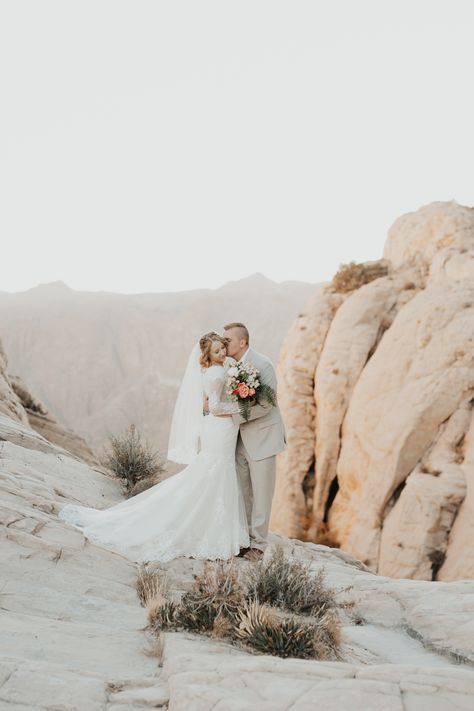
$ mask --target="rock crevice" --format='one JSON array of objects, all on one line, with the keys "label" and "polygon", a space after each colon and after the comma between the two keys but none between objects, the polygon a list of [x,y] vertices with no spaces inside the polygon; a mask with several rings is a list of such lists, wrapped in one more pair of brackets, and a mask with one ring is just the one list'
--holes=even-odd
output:
[{"label": "rock crevice", "polygon": [[[278,458],[276,491],[271,526],[282,534],[340,546],[383,575],[440,580],[474,576],[472,557],[464,555],[458,542],[474,535],[474,517],[469,521],[473,498],[472,443],[467,437],[473,415],[469,403],[474,389],[474,279],[474,210],[451,202],[435,202],[398,219],[389,231],[379,272],[369,263],[342,271],[343,276],[317,291],[305,308],[304,316],[294,323],[283,345],[279,363],[279,398],[287,429],[288,447]],[[314,461],[310,488],[304,482]],[[423,467],[439,473],[430,477]],[[460,461],[460,443],[465,436],[462,454]]]}]

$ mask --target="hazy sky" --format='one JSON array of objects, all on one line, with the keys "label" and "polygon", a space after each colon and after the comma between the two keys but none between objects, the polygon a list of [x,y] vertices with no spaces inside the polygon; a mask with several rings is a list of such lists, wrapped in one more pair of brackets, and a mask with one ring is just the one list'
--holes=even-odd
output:
[{"label": "hazy sky", "polygon": [[474,2],[470,0],[212,0],[57,0],[0,0],[0,290],[21,291],[42,282],[62,280],[75,289],[132,292],[214,287],[257,271],[277,280],[329,281],[341,262],[381,258],[386,232],[397,216],[432,201],[454,199],[463,204],[474,205],[474,96]]}]

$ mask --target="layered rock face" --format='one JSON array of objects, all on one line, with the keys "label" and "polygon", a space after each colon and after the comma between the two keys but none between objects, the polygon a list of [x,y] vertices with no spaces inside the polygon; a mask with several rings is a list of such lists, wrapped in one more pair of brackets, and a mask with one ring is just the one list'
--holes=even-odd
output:
[{"label": "layered rock face", "polygon": [[0,340],[0,413],[8,416],[20,422],[28,423],[28,418],[20,399],[14,391],[10,378],[7,371],[8,367],[8,361]]},{"label": "layered rock face", "polygon": [[7,357],[0,340],[0,413],[31,427],[42,435],[47,440],[59,446],[92,465],[99,466],[96,457],[83,438],[77,435],[71,430],[60,424],[44,404],[33,395],[27,385],[17,376],[9,374]]},{"label": "layered rock face", "polygon": [[279,361],[279,399],[287,430],[288,447],[278,458],[277,481],[271,526],[274,530],[293,537],[340,546],[379,573],[393,577],[448,580],[474,577],[474,555],[472,542],[474,522],[474,209],[451,202],[435,202],[398,219],[389,232],[381,261],[362,265],[361,285],[341,287],[336,280],[315,294],[293,325],[284,342]]}]

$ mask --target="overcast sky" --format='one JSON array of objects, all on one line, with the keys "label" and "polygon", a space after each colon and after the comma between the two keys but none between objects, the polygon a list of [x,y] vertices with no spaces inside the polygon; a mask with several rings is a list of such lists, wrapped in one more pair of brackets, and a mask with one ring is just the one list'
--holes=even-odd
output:
[{"label": "overcast sky", "polygon": [[0,0],[0,290],[20,291],[48,281],[62,280],[75,289],[129,292],[164,291],[217,286],[259,271],[275,280],[329,281],[341,262],[381,258],[386,232],[397,216],[433,201],[454,199],[463,204],[474,205],[474,96],[474,2],[470,0],[212,0],[56,0]]}]

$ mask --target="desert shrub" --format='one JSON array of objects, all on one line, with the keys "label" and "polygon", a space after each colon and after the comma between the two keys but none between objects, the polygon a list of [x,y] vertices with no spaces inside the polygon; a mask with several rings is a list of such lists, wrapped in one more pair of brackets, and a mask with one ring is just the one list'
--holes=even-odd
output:
[{"label": "desert shrub", "polygon": [[158,482],[165,470],[164,466],[158,451],[152,451],[147,443],[142,441],[142,437],[133,423],[121,436],[110,435],[109,440],[109,448],[102,459],[102,464],[111,470],[123,483],[128,495],[134,495]]},{"label": "desert shrub", "polygon": [[283,546],[277,546],[268,559],[259,561],[249,571],[247,575],[247,596],[260,602],[278,606],[291,612],[321,618],[329,611],[335,610],[338,606],[334,594],[325,584],[325,572],[322,567],[314,575],[309,569],[310,564],[285,557]]},{"label": "desert shrub", "polygon": [[[180,602],[156,614],[155,628],[165,629],[162,625],[163,615],[165,616],[165,624],[174,628],[197,632],[210,631],[214,630],[216,636],[222,634],[222,630],[225,625],[230,634],[230,623],[236,618],[239,608],[244,602],[244,589],[240,582],[237,569],[233,563],[219,562],[213,565],[207,561],[202,573],[195,578],[192,588],[182,596]],[[228,621],[224,624],[224,619]]]},{"label": "desert shrub", "polygon": [[129,496],[131,497],[136,495],[144,491],[158,483],[162,480],[162,472],[160,471],[153,475],[140,479],[133,485],[129,491]]},{"label": "desert shrub", "polygon": [[269,607],[254,601],[240,612],[240,623],[237,633],[238,637],[257,651],[282,657],[291,657],[310,658],[314,656],[314,650],[313,639],[314,635],[313,626],[294,618],[281,618]]},{"label": "desert shrub", "polygon": [[357,263],[353,261],[345,264],[341,264],[338,271],[334,276],[331,282],[331,286],[334,292],[345,293],[359,288],[363,285],[370,282],[375,279],[388,274],[388,263],[384,260],[377,260],[372,262]]},{"label": "desert shrub", "polygon": [[[322,572],[312,576],[303,564],[284,557],[283,550],[280,546],[267,563],[250,563],[251,572],[242,579],[234,562],[206,562],[202,573],[196,576],[191,589],[183,594],[179,602],[168,601],[163,593],[163,587],[154,582],[142,581],[142,598],[147,600],[149,624],[155,632],[180,630],[209,635],[258,652],[286,657],[315,658],[320,659],[339,658],[341,624],[335,600],[323,584]],[[298,614],[288,614],[287,610],[296,610]],[[278,585],[283,586],[283,594],[279,592]],[[296,590],[297,585],[302,589],[299,595]],[[311,613],[312,618],[302,617]]]},{"label": "desert shrub", "polygon": [[293,615],[282,617],[276,613],[275,608],[254,601],[246,605],[239,613],[239,626],[236,632],[238,638],[259,652],[284,657],[329,659],[337,649],[340,641],[339,632],[339,624],[334,620],[327,618],[312,623]]},{"label": "desert shrub", "polygon": [[181,599],[176,619],[184,627],[189,630],[199,627],[203,629],[212,630],[215,624],[222,627],[224,618],[231,622],[235,619],[240,607],[244,602],[244,589],[240,581],[238,573],[234,563],[217,562],[213,565],[207,561],[201,575],[196,576],[192,589],[186,592]]},{"label": "desert shrub", "polygon": [[185,598],[176,608],[173,620],[174,626],[179,629],[184,629],[191,632],[210,632],[213,628],[216,617],[216,610],[204,601],[193,601]]},{"label": "desert shrub", "polygon": [[217,615],[224,614],[229,617],[235,616],[237,609],[244,603],[245,590],[240,580],[237,568],[233,562],[228,563],[220,561],[214,564],[206,562],[202,574],[195,577],[193,588],[184,595],[182,600],[189,604],[199,604],[203,603],[215,609]]}]

